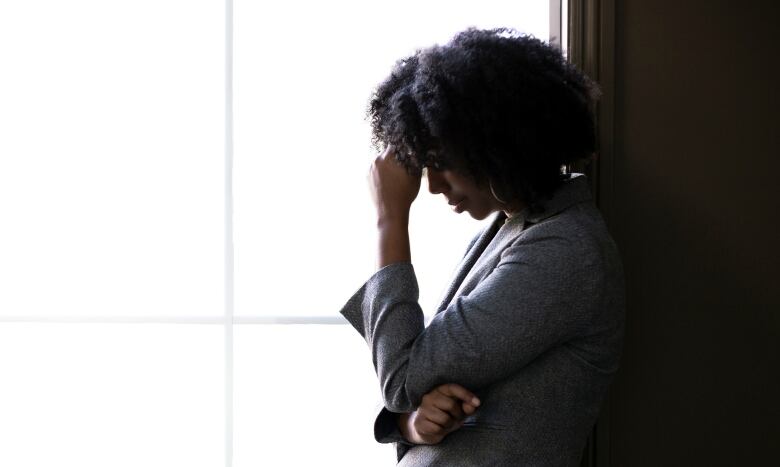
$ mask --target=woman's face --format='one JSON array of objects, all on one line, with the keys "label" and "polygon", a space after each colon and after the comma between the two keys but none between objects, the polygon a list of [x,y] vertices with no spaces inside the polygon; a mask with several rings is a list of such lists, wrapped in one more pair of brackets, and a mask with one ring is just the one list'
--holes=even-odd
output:
[{"label": "woman's face", "polygon": [[443,194],[452,208],[456,213],[468,212],[474,219],[482,220],[492,213],[505,208],[502,204],[495,198],[488,187],[479,187],[472,178],[452,170],[437,170],[429,167],[426,171],[429,191],[433,194]]}]

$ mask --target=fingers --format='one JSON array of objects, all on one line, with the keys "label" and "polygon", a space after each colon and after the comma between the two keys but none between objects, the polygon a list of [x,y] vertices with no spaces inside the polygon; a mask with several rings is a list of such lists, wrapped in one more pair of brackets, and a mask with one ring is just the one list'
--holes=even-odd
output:
[{"label": "fingers", "polygon": [[445,428],[430,420],[423,417],[418,417],[415,422],[415,428],[417,432],[421,435],[428,436],[440,436],[446,433],[446,429]]},{"label": "fingers", "polygon": [[465,416],[469,416],[476,412],[477,408],[477,407],[468,403],[462,403],[462,410]]},{"label": "fingers", "polygon": [[420,409],[421,416],[435,423],[445,430],[448,430],[458,423],[464,417],[453,417],[450,413],[433,406],[425,406]]},{"label": "fingers", "polygon": [[439,392],[446,396],[456,398],[463,402],[464,406],[469,405],[475,408],[479,406],[481,402],[479,400],[472,392],[457,384],[449,383],[437,387],[433,390]]},{"label": "fingers", "polygon": [[395,149],[393,145],[388,145],[381,154],[376,157],[374,163],[376,165],[393,163],[394,164],[399,165],[396,159],[395,154]]},{"label": "fingers", "polygon": [[432,419],[441,425],[447,427],[459,419],[463,418],[463,414],[458,400],[444,395],[434,390],[424,395],[419,410],[427,416],[430,414]]},{"label": "fingers", "polygon": [[393,145],[388,145],[380,156],[379,158],[381,159],[385,159],[392,158],[393,155],[395,151],[395,149]]},{"label": "fingers", "polygon": [[392,145],[388,145],[380,155],[376,156],[373,166],[392,167],[392,169],[385,169],[390,170],[401,171],[413,179],[421,179],[423,174],[422,168],[413,168],[402,163],[398,160],[396,148]]},{"label": "fingers", "polygon": [[423,396],[421,404],[415,412],[412,424],[416,432],[426,444],[435,444],[439,442],[448,434],[462,427],[466,417],[474,413],[480,404],[479,399],[471,392],[459,385],[453,383],[439,386]]},{"label": "fingers", "polygon": [[414,413],[413,426],[413,430],[415,441],[416,443],[425,444],[436,444],[440,442],[448,432],[448,430],[427,418],[418,410]]},{"label": "fingers", "polygon": [[456,419],[450,416],[449,414],[434,407],[422,407],[415,412],[415,416],[413,424],[415,433],[424,444],[438,444],[446,435],[459,429],[463,426],[463,419]]},{"label": "fingers", "polygon": [[431,413],[431,419],[447,429],[465,419],[464,418],[473,414],[481,402],[474,394],[461,386],[453,383],[439,386],[435,388],[430,392],[423,396],[421,407],[422,411],[427,414]]},{"label": "fingers", "polygon": [[455,419],[460,419],[464,417],[464,413],[461,402],[457,399],[446,395],[438,391],[434,390],[428,396],[429,399],[428,404],[448,414]]}]

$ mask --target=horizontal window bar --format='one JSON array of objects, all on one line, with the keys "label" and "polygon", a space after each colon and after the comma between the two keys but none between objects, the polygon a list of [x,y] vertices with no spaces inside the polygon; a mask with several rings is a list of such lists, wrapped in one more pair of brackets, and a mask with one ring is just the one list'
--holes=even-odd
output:
[{"label": "horizontal window bar", "polygon": [[[72,316],[68,317],[46,316],[0,316],[0,323],[72,323],[76,324],[89,323],[141,324],[149,323],[170,324],[225,324],[226,320],[225,316],[205,317],[167,317],[145,316]],[[292,315],[290,316],[233,316],[233,324],[332,324],[338,325],[348,324],[342,316],[316,316]]]}]

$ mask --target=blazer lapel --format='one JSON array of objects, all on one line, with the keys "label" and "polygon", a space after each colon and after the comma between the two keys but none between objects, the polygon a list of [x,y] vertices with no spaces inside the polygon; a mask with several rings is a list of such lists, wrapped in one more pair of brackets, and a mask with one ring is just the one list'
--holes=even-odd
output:
[{"label": "blazer lapel", "polygon": [[472,244],[456,270],[453,279],[447,289],[437,309],[436,314],[440,313],[448,307],[459,287],[483,252],[494,237],[506,218],[504,213],[500,212],[494,219],[488,227],[483,230]]},{"label": "blazer lapel", "polygon": [[[485,228],[472,244],[458,267],[452,280],[437,309],[436,314],[446,309],[457,293],[466,278],[475,265],[482,254],[498,232],[506,219],[506,215],[500,211],[489,226]],[[521,232],[526,224],[535,224],[560,212],[572,205],[589,200],[591,197],[586,178],[580,174],[572,174],[567,182],[563,184],[553,197],[544,204],[544,209],[538,213],[522,212],[524,220],[522,224],[518,224]],[[517,232],[509,232],[508,235],[515,236]],[[470,291],[470,286],[465,288]]]}]

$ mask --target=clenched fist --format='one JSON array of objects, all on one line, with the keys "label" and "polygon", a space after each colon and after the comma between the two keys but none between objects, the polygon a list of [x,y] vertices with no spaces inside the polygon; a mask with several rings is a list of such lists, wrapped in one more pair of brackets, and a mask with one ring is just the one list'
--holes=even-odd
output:
[{"label": "clenched fist", "polygon": [[411,205],[418,195],[421,183],[421,177],[410,174],[408,170],[396,160],[393,146],[389,146],[382,154],[376,158],[369,170],[369,185],[376,210],[378,223],[407,223]]},{"label": "clenched fist", "polygon": [[479,399],[472,393],[458,384],[445,384],[435,388],[423,396],[421,404],[416,411],[408,414],[401,414],[398,421],[400,432],[407,441],[416,444],[437,444],[443,440],[445,436],[461,427],[465,418],[475,412],[480,403]]}]

